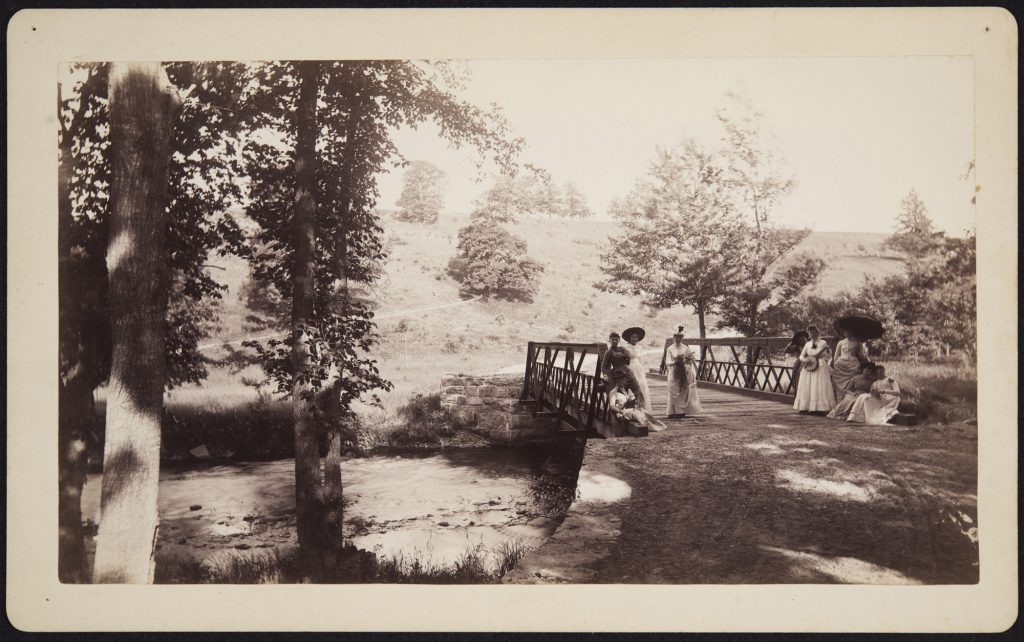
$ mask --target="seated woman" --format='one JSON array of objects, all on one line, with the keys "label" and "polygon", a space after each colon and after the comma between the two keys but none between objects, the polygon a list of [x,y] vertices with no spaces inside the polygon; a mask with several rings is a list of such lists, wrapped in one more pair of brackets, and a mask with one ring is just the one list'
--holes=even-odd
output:
[{"label": "seated woman", "polygon": [[833,409],[827,415],[831,419],[846,420],[852,407],[860,395],[870,393],[871,387],[876,379],[876,368],[875,364],[871,362],[867,362],[862,367],[860,373],[854,376],[851,381],[845,395]]},{"label": "seated woman", "polygon": [[642,407],[638,403],[634,394],[627,387],[617,382],[609,392],[609,408],[616,419],[635,427],[645,427],[650,431],[655,432],[665,430],[665,425]]},{"label": "seated woman", "polygon": [[898,407],[901,399],[900,390],[896,382],[891,378],[886,377],[884,367],[879,365],[876,370],[877,379],[872,385],[869,393],[859,395],[855,401],[847,417],[847,421],[876,425],[883,425],[888,424],[889,420],[898,413]]}]

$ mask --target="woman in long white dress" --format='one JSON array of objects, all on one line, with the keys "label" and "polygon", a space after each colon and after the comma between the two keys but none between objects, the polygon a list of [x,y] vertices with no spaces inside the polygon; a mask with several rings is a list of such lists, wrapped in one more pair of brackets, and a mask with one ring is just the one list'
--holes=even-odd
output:
[{"label": "woman in long white dress", "polygon": [[836,401],[830,368],[828,364],[829,348],[828,343],[820,339],[818,328],[812,325],[807,328],[810,338],[805,344],[799,358],[802,365],[794,405],[795,410],[802,412],[827,413],[835,406]]},{"label": "woman in long white dress", "polygon": [[898,412],[898,407],[901,400],[901,394],[898,384],[891,378],[886,377],[884,367],[878,366],[876,371],[878,379],[872,384],[870,393],[860,395],[854,403],[847,418],[847,421],[876,425],[886,425]]},{"label": "woman in long white dress", "polygon": [[640,393],[637,397],[637,402],[649,413],[652,409],[652,405],[647,381],[646,372],[637,344],[644,338],[645,332],[642,328],[632,327],[624,331],[622,336],[626,339],[626,345],[621,346],[628,352],[630,359],[628,366],[637,383]]},{"label": "woman in long white dress", "polygon": [[830,366],[837,399],[842,399],[849,390],[854,377],[861,373],[864,364],[868,362],[868,355],[866,346],[851,332],[847,330],[845,338],[838,342]]},{"label": "woman in long white dress", "polygon": [[631,391],[624,387],[617,385],[609,393],[609,406],[616,419],[635,427],[646,427],[649,431],[658,432],[665,429],[665,424],[658,420],[648,411],[641,407],[635,396]]},{"label": "woman in long white dress", "polygon": [[697,389],[696,356],[691,348],[681,342],[684,336],[681,325],[678,330],[673,336],[673,342],[668,348],[666,352],[668,401],[666,415],[672,417],[697,412],[703,412]]}]

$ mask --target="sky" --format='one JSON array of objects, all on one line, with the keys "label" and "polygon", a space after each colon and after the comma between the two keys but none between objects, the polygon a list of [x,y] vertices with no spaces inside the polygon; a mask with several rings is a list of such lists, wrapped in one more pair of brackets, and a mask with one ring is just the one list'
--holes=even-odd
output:
[{"label": "sky", "polygon": [[[743,94],[763,115],[764,125],[781,157],[779,169],[796,177],[797,185],[772,214],[781,225],[807,227],[819,231],[892,232],[902,198],[913,188],[924,201],[936,227],[958,237],[974,225],[974,177],[961,178],[974,156],[973,60],[968,57],[922,57],[839,57],[529,60],[477,60],[464,62],[471,75],[461,95],[482,108],[494,102],[502,107],[516,134],[527,139],[522,159],[547,169],[558,185],[573,180],[599,218],[607,218],[608,201],[627,192],[648,167],[656,149],[691,136],[711,148],[719,145],[722,131],[713,114],[727,103],[726,92]],[[431,124],[395,132],[397,147],[408,160],[427,160],[445,170],[446,210],[468,212],[496,169],[485,166],[483,175],[475,168],[473,149],[451,149]],[[380,175],[381,207],[392,209],[401,192],[401,169]]]}]

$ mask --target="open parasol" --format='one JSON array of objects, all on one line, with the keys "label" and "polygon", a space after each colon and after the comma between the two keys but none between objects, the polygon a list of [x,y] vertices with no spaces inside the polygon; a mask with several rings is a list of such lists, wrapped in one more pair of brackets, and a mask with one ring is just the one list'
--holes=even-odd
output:
[{"label": "open parasol", "polygon": [[839,318],[833,324],[834,328],[841,333],[848,330],[856,337],[863,341],[880,338],[884,333],[884,329],[881,322],[874,318],[865,315],[851,314]]}]

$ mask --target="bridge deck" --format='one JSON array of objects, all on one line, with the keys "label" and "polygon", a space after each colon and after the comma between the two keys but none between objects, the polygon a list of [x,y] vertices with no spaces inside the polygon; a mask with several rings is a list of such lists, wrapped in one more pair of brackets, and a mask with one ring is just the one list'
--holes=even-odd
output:
[{"label": "bridge deck", "polygon": [[[579,482],[579,494],[560,528],[544,546],[526,557],[506,578],[507,582],[699,583],[969,583],[977,581],[976,510],[976,428],[968,426],[863,426],[795,413],[787,404],[702,388],[703,414],[690,418],[666,421],[668,429],[644,438],[589,439]],[[664,414],[665,382],[649,381],[656,413]]]}]

